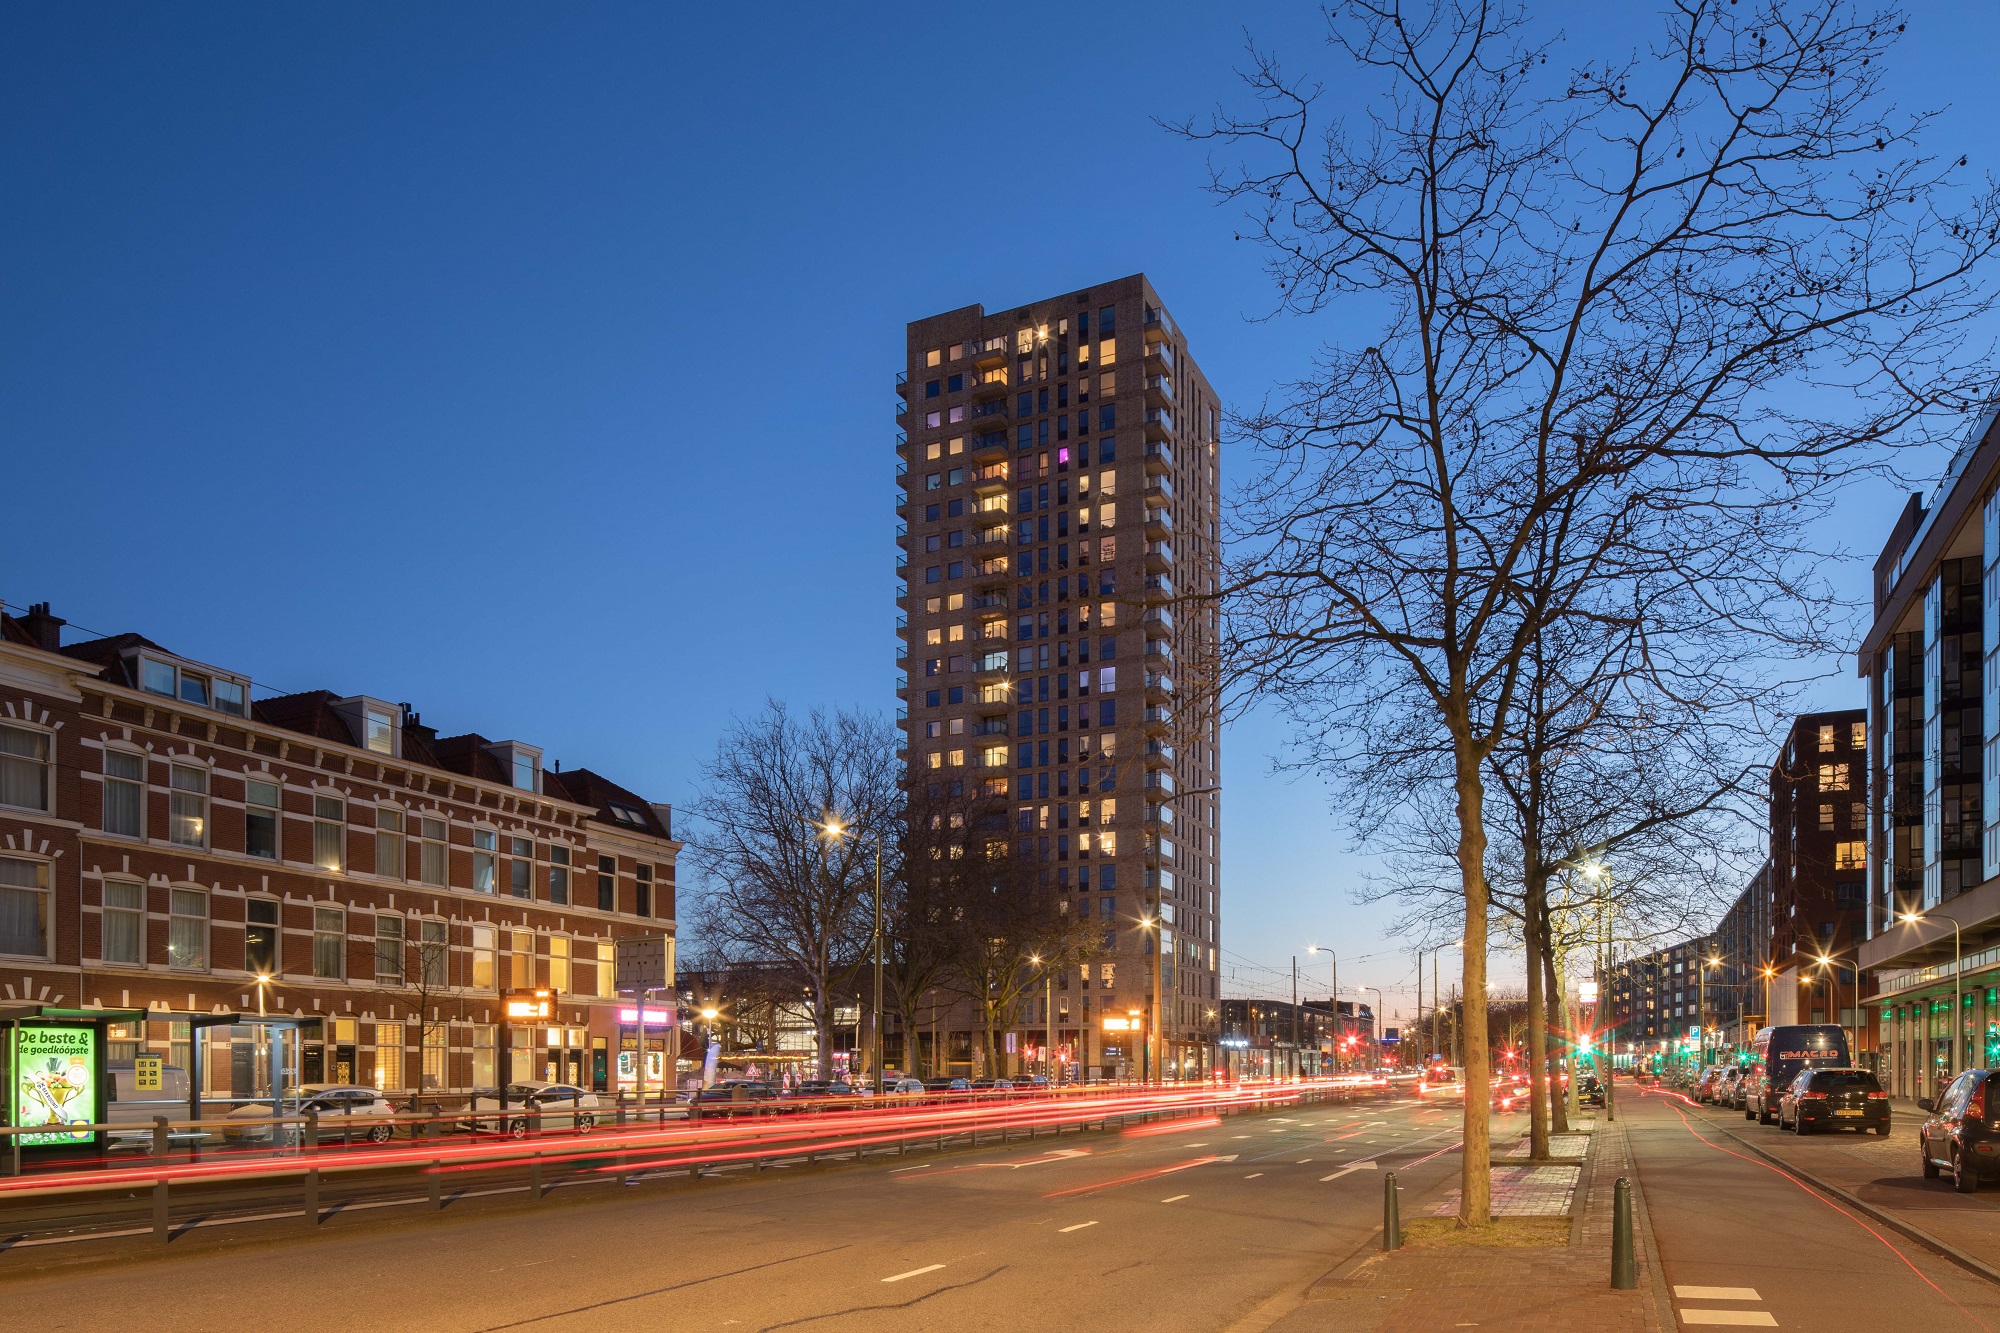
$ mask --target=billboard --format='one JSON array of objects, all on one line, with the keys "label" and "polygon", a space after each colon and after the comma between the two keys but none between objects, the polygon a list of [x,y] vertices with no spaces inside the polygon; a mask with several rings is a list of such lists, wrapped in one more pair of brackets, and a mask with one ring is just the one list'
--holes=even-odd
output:
[{"label": "billboard", "polygon": [[[13,1080],[14,1123],[19,1126],[89,1125],[97,1121],[100,1101],[98,1031],[91,1026],[65,1026],[22,1023],[18,1030],[18,1059]],[[69,1130],[22,1135],[19,1140],[24,1147],[91,1143],[95,1132]]]}]

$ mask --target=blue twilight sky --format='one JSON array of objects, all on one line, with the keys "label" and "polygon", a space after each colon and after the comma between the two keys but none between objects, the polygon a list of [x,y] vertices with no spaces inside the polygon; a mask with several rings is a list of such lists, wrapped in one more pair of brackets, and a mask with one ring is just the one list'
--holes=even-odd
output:
[{"label": "blue twilight sky", "polygon": [[[134,630],[282,691],[323,687],[411,701],[439,728],[531,740],[657,798],[683,802],[725,719],[765,698],[893,709],[892,385],[906,320],[977,301],[995,309],[1143,269],[1153,278],[1225,402],[1250,403],[1327,338],[1363,335],[1338,320],[1251,322],[1270,299],[1254,253],[1202,191],[1202,155],[1150,123],[1233,98],[1245,27],[1296,65],[1328,68],[1337,98],[1359,99],[1325,57],[1308,7],[1273,3],[920,6],[26,4],[0,7],[0,462],[0,597],[43,601],[88,630]],[[1253,718],[1225,736],[1224,921],[1233,992],[1286,989],[1277,972],[1309,943],[1339,945],[1344,983],[1380,986],[1407,1005],[1411,963],[1349,894],[1364,868],[1316,785],[1270,776],[1284,730]],[[1935,3],[1913,25],[1892,77],[1909,101],[1954,100],[1939,147],[1978,155],[1992,140],[1999,13],[1985,5]],[[1646,6],[1552,5],[1578,53],[1631,49],[1654,25]],[[1901,497],[1857,493],[1842,525],[1871,553]],[[1826,707],[1860,700],[1845,677],[1824,688]]]}]

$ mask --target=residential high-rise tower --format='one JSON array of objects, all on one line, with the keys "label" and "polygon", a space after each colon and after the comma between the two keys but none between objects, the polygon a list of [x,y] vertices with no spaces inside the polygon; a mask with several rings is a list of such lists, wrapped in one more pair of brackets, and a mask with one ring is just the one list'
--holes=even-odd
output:
[{"label": "residential high-rise tower", "polygon": [[[1219,574],[1217,401],[1160,298],[1140,275],[990,313],[974,304],[908,325],[898,475],[905,677],[901,680],[912,782],[940,797],[982,797],[990,839],[1004,821],[1011,848],[1065,904],[1103,928],[1098,960],[1061,972],[1014,1016],[1000,1069],[1032,1062],[1054,1028],[1057,1060],[1082,1077],[1198,1077],[1211,1068],[1218,1025],[1219,794],[1213,594]],[[954,1038],[950,1052],[931,1052],[934,1073],[971,1046]]]}]

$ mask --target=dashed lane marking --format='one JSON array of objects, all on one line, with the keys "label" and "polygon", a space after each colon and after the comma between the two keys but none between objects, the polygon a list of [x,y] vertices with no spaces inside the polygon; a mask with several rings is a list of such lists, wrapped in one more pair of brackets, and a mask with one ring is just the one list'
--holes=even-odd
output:
[{"label": "dashed lane marking", "polygon": [[1181,1194],[1161,1200],[1162,1203],[1171,1203],[1183,1200],[1191,1196],[1185,1194]]},{"label": "dashed lane marking", "polygon": [[1675,1299],[1684,1300],[1725,1300],[1758,1301],[1762,1299],[1754,1288],[1743,1287],[1675,1285],[1674,1290]]},{"label": "dashed lane marking", "polygon": [[1778,1327],[1775,1317],[1765,1311],[1731,1310],[1694,1310],[1684,1309],[1679,1312],[1683,1322],[1690,1325],[1747,1326]]},{"label": "dashed lane marking", "polygon": [[1259,1172],[1257,1173],[1252,1173],[1244,1177],[1245,1180],[1255,1179],[1260,1177],[1265,1173]]},{"label": "dashed lane marking", "polygon": [[1061,1228],[1059,1228],[1059,1232],[1066,1233],[1077,1231],[1097,1224],[1096,1220],[1092,1220]]},{"label": "dashed lane marking", "polygon": [[933,1264],[881,1279],[884,1284],[898,1282],[942,1269],[945,1264]]}]

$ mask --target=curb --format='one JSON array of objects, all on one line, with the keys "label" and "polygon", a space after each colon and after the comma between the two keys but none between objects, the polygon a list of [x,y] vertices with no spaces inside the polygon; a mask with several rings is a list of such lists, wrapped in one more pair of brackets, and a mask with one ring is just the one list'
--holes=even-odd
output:
[{"label": "curb", "polygon": [[1831,1196],[1996,1286],[2000,1286],[2000,1270],[1951,1245],[1929,1232],[1875,1205],[1865,1202],[1852,1193],[1770,1152],[1733,1131],[1711,1123],[1710,1127],[1733,1139],[1786,1174]]},{"label": "curb", "polygon": [[1630,1168],[1634,1214],[1633,1222],[1636,1234],[1642,1243],[1645,1264],[1659,1328],[1663,1330],[1679,1329],[1680,1325],[1672,1305],[1672,1300],[1646,1202],[1640,1159],[1632,1147],[1629,1133],[1620,1125],[1619,1132],[1625,1139]]}]

